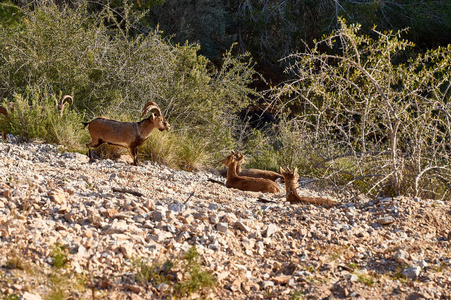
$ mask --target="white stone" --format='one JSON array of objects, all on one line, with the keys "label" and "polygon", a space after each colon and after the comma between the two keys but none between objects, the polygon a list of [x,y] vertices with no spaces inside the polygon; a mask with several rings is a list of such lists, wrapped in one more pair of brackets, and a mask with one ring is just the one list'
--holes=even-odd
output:
[{"label": "white stone", "polygon": [[228,231],[228,223],[222,222],[221,222],[217,224],[216,223],[216,227],[219,232],[223,232],[224,233]]},{"label": "white stone", "polygon": [[267,229],[265,231],[265,235],[266,237],[270,237],[275,233],[279,231],[280,229],[277,225],[273,224],[269,224],[267,227]]},{"label": "white stone", "polygon": [[35,294],[31,294],[31,293],[26,292],[22,295],[21,299],[24,300],[42,300],[41,296]]},{"label": "white stone", "polygon": [[403,275],[410,279],[413,279],[419,276],[422,270],[423,269],[419,266],[414,265],[409,268],[408,268],[403,271]]},{"label": "white stone", "polygon": [[393,217],[389,216],[387,217],[383,217],[378,219],[377,222],[378,224],[383,225],[387,225],[391,224],[395,222],[395,219]]}]

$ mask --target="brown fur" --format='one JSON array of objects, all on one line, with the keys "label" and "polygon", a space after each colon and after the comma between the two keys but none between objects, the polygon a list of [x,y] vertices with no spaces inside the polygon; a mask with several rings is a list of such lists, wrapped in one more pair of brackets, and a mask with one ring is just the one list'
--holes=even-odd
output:
[{"label": "brown fur", "polygon": [[[283,176],[278,173],[270,171],[251,168],[242,170],[241,165],[241,164],[245,164],[243,160],[240,164],[237,164],[236,171],[239,177],[240,176],[269,179],[270,180],[275,181],[279,179],[283,182]],[[225,167],[225,170],[221,170],[219,171],[221,176],[226,177],[227,175],[227,170]]]},{"label": "brown fur", "polygon": [[236,171],[237,166],[243,158],[243,155],[240,153],[235,154],[233,151],[232,154],[228,156],[224,159],[222,163],[227,167],[227,174],[226,187],[231,188],[236,188],[245,191],[249,191],[269,193],[276,193],[280,192],[277,184],[270,180],[261,178],[256,178],[241,176],[238,175]]},{"label": "brown fur", "polygon": [[274,181],[278,179],[283,180],[283,176],[275,172],[266,170],[255,169],[253,168],[241,170],[241,166],[239,164],[237,167],[237,172],[239,176],[243,176],[257,178],[261,178],[268,179]]},{"label": "brown fur", "polygon": [[[7,118],[5,119],[9,119],[8,112],[6,108],[2,106],[0,106],[0,114],[2,114]],[[14,111],[14,109],[13,102],[8,102],[8,104],[7,105],[10,111]],[[2,140],[5,140],[6,138],[6,133],[2,131],[1,136],[2,134]]]},{"label": "brown fur", "polygon": [[88,129],[91,137],[91,141],[85,145],[89,148],[88,153],[92,162],[94,159],[90,147],[97,147],[104,143],[125,147],[129,149],[132,155],[134,165],[138,165],[137,149],[150,135],[152,131],[156,128],[161,131],[165,130],[169,130],[170,126],[163,116],[158,106],[155,102],[149,102],[143,109],[143,115],[151,110],[156,110],[156,115],[152,114],[150,117],[139,122],[122,122],[102,117],[97,118],[88,123],[83,123],[88,126]]},{"label": "brown fur", "polygon": [[296,190],[298,182],[299,177],[297,167],[293,172],[287,167],[287,171],[283,170],[280,166],[280,171],[283,176],[285,180],[286,192],[286,198],[291,204],[300,203],[318,205],[328,208],[339,205],[336,201],[325,198],[317,197],[311,197],[299,196]]}]

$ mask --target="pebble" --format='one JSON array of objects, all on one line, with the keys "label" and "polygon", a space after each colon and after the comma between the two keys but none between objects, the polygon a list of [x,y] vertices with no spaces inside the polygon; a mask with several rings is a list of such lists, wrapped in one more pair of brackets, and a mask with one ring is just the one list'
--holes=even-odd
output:
[{"label": "pebble", "polygon": [[391,224],[395,222],[395,219],[393,217],[389,216],[390,217],[383,217],[378,219],[377,222],[378,224],[383,225],[387,225]]},{"label": "pebble", "polygon": [[[128,267],[135,258],[144,258],[150,262],[169,257],[180,259],[182,253],[195,246],[200,256],[203,266],[219,279],[210,299],[240,299],[291,298],[301,289],[306,298],[329,297],[338,290],[349,296],[371,299],[383,294],[401,293],[401,297],[416,294],[450,299],[451,281],[447,272],[451,260],[448,255],[451,218],[449,201],[431,201],[402,197],[352,202],[330,209],[319,208],[312,205],[291,205],[281,200],[283,192],[278,195],[264,194],[272,203],[259,203],[259,193],[237,191],[206,180],[217,176],[206,171],[188,172],[174,170],[156,163],[144,162],[138,167],[126,163],[103,159],[89,164],[87,156],[77,153],[61,153],[59,146],[36,143],[1,142],[0,147],[0,253],[10,253],[11,249],[30,249],[28,253],[36,253],[35,264],[50,272],[49,254],[57,242],[68,249],[70,263],[65,272],[82,276],[88,272],[106,294],[113,289],[124,293],[112,298],[153,299],[157,293],[161,298],[171,294],[171,285],[166,283],[155,286],[144,286],[133,280],[133,275]],[[2,276],[10,276],[0,271],[0,291],[20,291],[22,299],[41,299],[40,293],[27,283],[12,277],[2,286]],[[359,273],[365,278],[378,271],[385,272],[381,283],[368,287],[359,281]],[[413,281],[406,283],[395,279],[390,270],[409,264],[402,274]],[[311,194],[316,192],[300,187],[299,192]],[[6,265],[6,257],[1,255],[0,266]],[[170,275],[183,281],[181,272]],[[428,282],[424,286],[416,283],[419,278]],[[282,192],[285,186],[278,184]],[[84,298],[91,297],[88,291]]]},{"label": "pebble", "polygon": [[410,279],[413,279],[419,276],[422,270],[423,269],[419,266],[414,265],[408,268],[403,271],[403,275]]}]

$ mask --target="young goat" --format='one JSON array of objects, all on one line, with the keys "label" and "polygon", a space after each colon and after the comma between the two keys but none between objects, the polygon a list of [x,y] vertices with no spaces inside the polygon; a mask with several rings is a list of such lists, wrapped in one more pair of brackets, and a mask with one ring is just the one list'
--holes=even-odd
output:
[{"label": "young goat", "polygon": [[328,208],[339,205],[336,201],[324,198],[318,197],[311,197],[299,196],[296,190],[299,177],[297,167],[292,172],[287,166],[287,172],[280,166],[280,171],[283,176],[285,180],[286,190],[286,198],[291,204],[300,203],[318,205]]},{"label": "young goat", "polygon": [[236,171],[239,176],[243,176],[257,178],[261,178],[268,179],[274,181],[278,179],[283,180],[283,176],[275,172],[266,170],[254,169],[255,168],[246,169],[242,170],[240,164],[238,164],[237,167]]},{"label": "young goat", "polygon": [[161,131],[170,129],[170,126],[161,113],[161,110],[155,102],[148,102],[143,108],[141,118],[145,116],[149,111],[155,110],[155,115],[152,113],[148,118],[138,122],[122,122],[101,117],[95,119],[87,123],[82,123],[89,128],[88,129],[91,137],[91,141],[85,145],[89,148],[88,155],[93,162],[94,158],[90,147],[97,147],[104,143],[125,147],[129,149],[132,155],[134,165],[138,165],[138,147],[143,144],[145,140],[149,137],[152,131],[156,128]]},{"label": "young goat", "polygon": [[280,192],[280,191],[276,183],[268,179],[247,177],[243,176],[238,176],[237,171],[236,173],[237,166],[243,159],[243,155],[240,153],[236,153],[232,152],[232,154],[226,157],[222,162],[227,168],[227,174],[226,187],[231,188],[236,188],[245,191],[249,191],[269,193],[276,193]]},{"label": "young goat", "polygon": [[[283,181],[283,176],[278,173],[270,171],[251,168],[242,170],[241,165],[241,164],[245,164],[243,159],[238,165],[237,163],[236,172],[239,176],[251,177],[256,178],[261,178],[268,179],[274,181],[278,180]],[[226,177],[227,175],[227,168],[225,171],[221,170],[220,172],[221,176]]]}]

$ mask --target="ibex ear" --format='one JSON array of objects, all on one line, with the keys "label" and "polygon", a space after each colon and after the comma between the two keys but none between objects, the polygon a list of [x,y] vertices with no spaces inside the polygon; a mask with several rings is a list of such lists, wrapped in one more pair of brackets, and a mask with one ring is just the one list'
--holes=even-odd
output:
[{"label": "ibex ear", "polygon": [[298,169],[296,166],[293,172],[295,173],[293,174],[298,174]]},{"label": "ibex ear", "polygon": [[283,174],[284,172],[283,168],[281,166],[279,167],[280,169],[280,173]]}]

